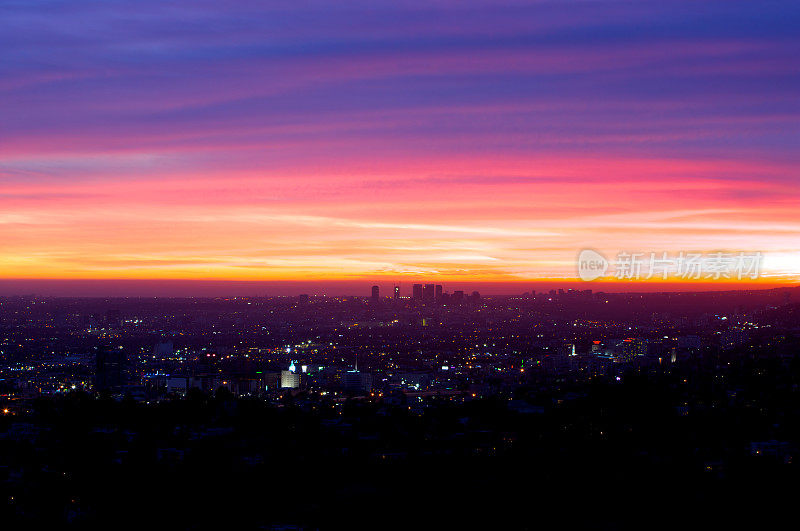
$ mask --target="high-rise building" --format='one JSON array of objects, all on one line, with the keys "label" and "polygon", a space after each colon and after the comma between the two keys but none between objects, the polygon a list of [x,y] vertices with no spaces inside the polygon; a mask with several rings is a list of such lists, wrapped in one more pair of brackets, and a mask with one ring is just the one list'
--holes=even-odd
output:
[{"label": "high-rise building", "polygon": [[356,370],[345,372],[343,381],[345,389],[349,392],[356,393],[367,393],[371,391],[372,387],[372,376],[370,373],[360,372]]},{"label": "high-rise building", "polygon": [[294,360],[290,364],[289,369],[281,371],[281,380],[280,384],[281,388],[299,388],[300,386],[301,374],[296,372],[296,368]]},{"label": "high-rise building", "polygon": [[464,291],[460,290],[457,290],[453,292],[452,300],[456,302],[462,302],[464,298]]},{"label": "high-rise building", "polygon": [[435,299],[437,303],[442,301],[443,293],[443,286],[441,285],[436,285],[435,288]]},{"label": "high-rise building", "polygon": [[95,389],[99,391],[112,391],[119,388],[127,383],[127,356],[122,350],[116,349],[96,348],[96,354]]},{"label": "high-rise building", "polygon": [[395,284],[393,294],[395,302],[396,301],[400,298],[400,287],[396,285]]},{"label": "high-rise building", "polygon": [[620,345],[620,349],[618,357],[623,360],[628,361],[632,360],[638,356],[645,356],[647,353],[647,341],[643,338],[625,338]]},{"label": "high-rise building", "polygon": [[377,302],[378,301],[380,297],[379,292],[379,286],[375,285],[371,287],[371,298],[373,302]]},{"label": "high-rise building", "polygon": [[434,284],[425,284],[423,291],[423,300],[428,301],[435,301],[435,288]]},{"label": "high-rise building", "polygon": [[418,300],[422,300],[423,296],[423,285],[421,284],[414,284],[413,287],[413,299]]}]

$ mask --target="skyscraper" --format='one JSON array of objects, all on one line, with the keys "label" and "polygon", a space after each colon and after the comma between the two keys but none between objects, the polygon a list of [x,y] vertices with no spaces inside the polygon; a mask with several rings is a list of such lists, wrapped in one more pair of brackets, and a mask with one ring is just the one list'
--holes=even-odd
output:
[{"label": "skyscraper", "polygon": [[371,298],[373,302],[377,302],[378,301],[380,296],[379,293],[379,286],[375,285],[371,287]]},{"label": "skyscraper", "polygon": [[413,287],[413,299],[418,300],[422,300],[423,296],[423,285],[421,284],[414,284]]},{"label": "skyscraper", "polygon": [[434,301],[435,297],[435,288],[434,284],[425,284],[423,291],[423,300],[428,301]]},{"label": "skyscraper", "polygon": [[437,303],[441,302],[443,294],[443,286],[441,285],[436,285],[435,288],[435,300]]},{"label": "skyscraper", "polygon": [[393,292],[394,300],[397,301],[400,297],[400,287],[397,285],[395,285],[394,288],[394,294]]},{"label": "skyscraper", "polygon": [[95,350],[96,357],[95,358],[96,365],[95,378],[95,389],[99,391],[116,390],[127,383],[127,356],[123,351],[116,349],[97,347]]}]

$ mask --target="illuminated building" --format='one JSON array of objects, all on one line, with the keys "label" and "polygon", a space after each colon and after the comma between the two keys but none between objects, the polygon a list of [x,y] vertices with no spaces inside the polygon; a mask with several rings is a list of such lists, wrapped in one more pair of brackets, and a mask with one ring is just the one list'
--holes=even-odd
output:
[{"label": "illuminated building", "polygon": [[620,343],[621,352],[619,357],[623,360],[628,361],[640,356],[645,356],[647,353],[647,341],[643,338],[627,338]]},{"label": "illuminated building", "polygon": [[296,368],[294,360],[290,364],[289,369],[281,371],[281,388],[299,388],[301,380],[301,375],[296,372]]}]

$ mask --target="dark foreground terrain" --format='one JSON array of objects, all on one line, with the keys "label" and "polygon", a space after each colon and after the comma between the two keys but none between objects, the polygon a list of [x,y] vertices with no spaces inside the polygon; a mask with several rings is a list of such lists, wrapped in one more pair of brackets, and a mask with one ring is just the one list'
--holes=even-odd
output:
[{"label": "dark foreground terrain", "polygon": [[335,402],[300,394],[277,405],[257,399],[236,399],[222,388],[214,397],[191,391],[188,397],[147,404],[76,393],[64,398],[38,400],[28,413],[5,415],[0,422],[0,465],[4,529],[64,528],[81,529],[147,528],[199,529],[218,528],[478,528],[574,526],[610,529],[625,528],[770,527],[797,514],[800,393],[800,365],[797,358],[773,358],[762,352],[699,361],[657,370],[632,370],[620,378],[599,378],[589,383],[520,388],[510,393],[464,401],[441,396],[420,411],[401,396]]}]

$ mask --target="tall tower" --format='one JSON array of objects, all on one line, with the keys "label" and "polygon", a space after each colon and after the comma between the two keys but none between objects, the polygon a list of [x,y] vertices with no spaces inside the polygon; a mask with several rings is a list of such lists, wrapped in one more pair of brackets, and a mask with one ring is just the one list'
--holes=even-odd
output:
[{"label": "tall tower", "polygon": [[400,288],[397,284],[396,286],[395,284],[393,292],[393,297],[395,301],[399,300],[400,296]]},{"label": "tall tower", "polygon": [[423,285],[421,284],[414,284],[413,287],[413,299],[417,300],[421,300],[423,297]]},{"label": "tall tower", "polygon": [[379,299],[379,286],[375,285],[371,287],[371,298],[373,302],[377,302]]},{"label": "tall tower", "polygon": [[434,284],[425,284],[423,291],[423,300],[428,301],[433,301],[435,298],[435,288]]}]

